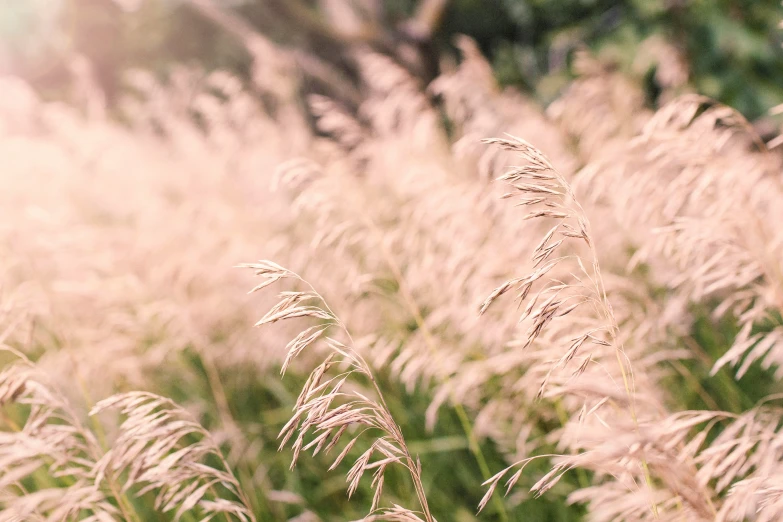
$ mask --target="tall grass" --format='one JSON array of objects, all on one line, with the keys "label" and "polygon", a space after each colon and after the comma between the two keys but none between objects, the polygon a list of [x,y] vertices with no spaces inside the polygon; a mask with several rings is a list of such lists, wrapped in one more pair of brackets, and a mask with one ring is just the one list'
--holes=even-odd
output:
[{"label": "tall grass", "polygon": [[[178,69],[164,81],[133,71],[122,118],[97,109],[95,98],[71,106],[44,102],[13,77],[0,81],[1,226],[0,335],[5,360],[0,379],[0,520],[424,520],[594,520],[775,521],[783,517],[780,390],[783,296],[780,161],[737,112],[693,94],[676,95],[687,72],[673,70],[662,108],[647,107],[640,87],[586,54],[578,56],[581,75],[545,112],[514,90],[501,90],[474,43],[462,39],[462,61],[425,88],[386,56],[356,54],[364,90],[358,108],[316,94],[301,98],[297,77],[282,61],[261,62],[252,86],[225,73]],[[275,300],[271,285],[285,287]]]}]

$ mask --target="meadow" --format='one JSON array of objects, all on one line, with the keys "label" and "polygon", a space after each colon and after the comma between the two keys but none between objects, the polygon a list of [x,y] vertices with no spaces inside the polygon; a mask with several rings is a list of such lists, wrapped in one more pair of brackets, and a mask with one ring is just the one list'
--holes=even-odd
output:
[{"label": "meadow", "polygon": [[783,189],[780,154],[738,111],[690,91],[678,50],[655,43],[660,104],[651,107],[640,84],[584,50],[576,53],[577,78],[546,108],[514,88],[502,88],[473,40],[461,38],[459,59],[426,86],[390,58],[367,50],[355,54],[363,90],[357,108],[323,95],[300,96],[302,80],[288,58],[271,47],[258,47],[250,84],[230,73],[180,66],[162,79],[146,71],[127,71],[126,92],[116,109],[108,109],[85,67],[75,67],[72,101],[46,101],[20,78],[0,77],[0,340],[3,364],[0,376],[0,521],[293,520],[490,521],[775,521],[783,519],[783,444],[780,376],[783,355]]}]

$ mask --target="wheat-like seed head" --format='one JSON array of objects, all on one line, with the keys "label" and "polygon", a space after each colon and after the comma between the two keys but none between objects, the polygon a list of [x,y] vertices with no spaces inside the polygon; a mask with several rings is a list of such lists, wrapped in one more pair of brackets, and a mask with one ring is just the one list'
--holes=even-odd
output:
[{"label": "wheat-like seed head", "polygon": [[[311,286],[310,291],[281,293],[279,302],[258,322],[257,326],[299,318],[308,318],[320,321],[319,325],[305,329],[288,344],[281,372],[284,373],[292,360],[320,340],[327,349],[327,357],[313,369],[295,403],[293,415],[280,432],[281,449],[292,439],[293,456],[291,466],[295,466],[301,451],[312,450],[314,456],[322,451],[326,454],[336,447],[347,432],[352,438],[335,458],[329,469],[334,469],[344,460],[360,437],[368,433],[373,441],[370,447],[357,458],[347,475],[349,497],[355,492],[365,472],[372,472],[372,486],[375,491],[370,514],[371,519],[394,520],[421,520],[415,512],[399,506],[381,509],[379,505],[383,489],[385,469],[391,465],[398,465],[407,469],[413,481],[424,519],[428,522],[434,521],[429,509],[421,480],[421,464],[410,455],[401,430],[392,417],[369,366],[353,345],[353,341],[346,327],[332,311],[321,296]],[[270,261],[261,261],[241,266],[254,270],[255,274],[263,278],[263,282],[255,287],[254,292],[282,279],[293,279],[310,286],[295,273]],[[351,382],[360,376],[369,380],[378,399],[371,398],[360,391],[351,388]],[[326,335],[330,328],[335,328],[346,337],[347,344]],[[339,373],[330,377],[329,371],[332,367],[339,369]]]},{"label": "wheat-like seed head", "polygon": [[[196,508],[201,512],[204,520],[210,520],[219,515],[231,515],[238,520],[248,522],[256,520],[241,488],[209,432],[196,422],[180,407],[168,399],[147,392],[131,392],[110,397],[96,404],[89,414],[94,415],[115,408],[126,417],[120,426],[118,435],[111,448],[94,466],[95,482],[101,482],[107,474],[124,477],[122,492],[139,487],[138,495],[151,490],[156,492],[155,509],[164,512],[175,511],[175,520],[179,520],[183,514]],[[220,463],[220,468],[206,463],[211,458]],[[198,440],[192,443],[189,439],[194,437]]]},{"label": "wheat-like seed head", "polygon": [[[93,521],[115,521],[120,514],[100,480],[95,480],[94,465],[102,453],[94,434],[82,425],[77,414],[56,390],[52,389],[44,377],[23,355],[17,353],[18,361],[5,367],[0,374],[0,407],[6,408],[15,405],[27,411],[23,424],[18,426],[10,417],[4,416],[5,431],[0,432],[0,459],[3,463],[3,471],[0,475],[0,504],[2,508],[1,520],[44,520],[49,521],[68,520],[77,517]],[[25,481],[42,471],[54,479],[55,484],[61,480],[70,485],[44,488],[31,492],[24,485]]]}]

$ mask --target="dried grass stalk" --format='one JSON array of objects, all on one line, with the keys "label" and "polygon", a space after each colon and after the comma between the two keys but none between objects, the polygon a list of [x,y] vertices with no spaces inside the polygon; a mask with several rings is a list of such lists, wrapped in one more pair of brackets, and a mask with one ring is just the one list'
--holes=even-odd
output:
[{"label": "dried grass stalk", "polygon": [[[308,291],[283,292],[279,296],[280,300],[256,325],[261,326],[279,321],[306,317],[319,321],[318,325],[305,329],[288,344],[286,357],[281,371],[284,373],[291,360],[316,343],[326,348],[327,355],[321,363],[313,369],[297,399],[292,417],[280,432],[281,449],[292,439],[293,456],[291,466],[295,465],[302,450],[312,450],[314,455],[322,451],[329,454],[347,433],[351,438],[334,460],[329,469],[334,469],[345,459],[359,438],[367,434],[373,441],[370,447],[355,460],[347,475],[349,497],[355,492],[365,472],[372,472],[372,486],[375,491],[369,517],[378,520],[416,520],[435,521],[429,509],[421,477],[421,463],[410,454],[400,427],[393,419],[370,367],[354,346],[354,342],[347,328],[334,313],[320,294],[297,274],[270,261],[241,265],[251,269],[264,280],[254,291],[282,279],[293,279],[309,287]],[[385,469],[392,464],[406,468],[413,483],[422,512],[416,512],[397,506],[382,509],[379,505],[383,489]],[[377,398],[373,399],[351,386],[360,376],[368,380]],[[347,339],[345,343],[326,334],[333,327]],[[338,373],[330,376],[329,371],[332,367],[338,369]]]}]

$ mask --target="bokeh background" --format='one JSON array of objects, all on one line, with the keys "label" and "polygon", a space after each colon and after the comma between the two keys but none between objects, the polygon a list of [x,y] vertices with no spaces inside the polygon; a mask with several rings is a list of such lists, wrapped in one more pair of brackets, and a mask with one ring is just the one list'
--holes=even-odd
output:
[{"label": "bokeh background", "polygon": [[[781,101],[781,35],[778,27],[780,4],[772,0],[761,1],[567,0],[563,2],[507,0],[464,0],[419,2],[398,0],[358,2],[362,14],[346,13],[344,7],[301,0],[257,2],[236,0],[215,3],[278,44],[306,51],[350,73],[342,57],[348,47],[369,43],[381,49],[397,40],[411,40],[410,22],[418,15],[431,35],[432,61],[454,53],[453,36],[464,33],[474,39],[488,58],[501,84],[519,87],[544,103],[550,103],[574,75],[571,65],[572,50],[586,46],[644,84],[647,94],[654,100],[660,89],[654,78],[654,41],[661,39],[674,46],[688,66],[689,82],[698,92],[735,107],[752,120],[765,116],[767,110]],[[60,96],[69,76],[67,58],[76,53],[89,59],[107,96],[113,99],[121,88],[123,71],[136,66],[162,75],[175,64],[197,64],[207,70],[224,69],[248,78],[252,59],[238,37],[185,1],[32,0],[28,2],[5,1],[0,28],[4,44],[2,62],[4,70],[19,74],[46,96]],[[421,71],[424,78],[437,72],[437,61]]]}]

